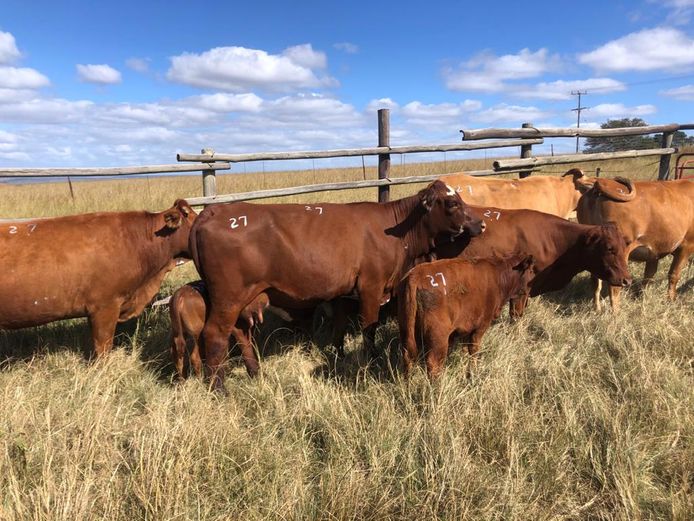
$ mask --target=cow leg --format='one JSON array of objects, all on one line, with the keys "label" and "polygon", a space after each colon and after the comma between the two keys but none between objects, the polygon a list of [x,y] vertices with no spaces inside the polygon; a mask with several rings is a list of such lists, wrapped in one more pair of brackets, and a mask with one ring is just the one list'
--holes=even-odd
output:
[{"label": "cow leg", "polygon": [[111,306],[113,307],[101,308],[90,311],[89,319],[94,349],[97,358],[100,358],[110,352],[113,346],[114,336],[117,322],[120,315],[120,306]]},{"label": "cow leg", "polygon": [[523,314],[528,302],[529,298],[529,294],[524,294],[517,298],[511,299],[509,303],[509,311],[511,323],[522,317]]},{"label": "cow leg", "polygon": [[602,281],[597,277],[591,274],[591,284],[593,289],[594,301],[594,306],[596,311],[600,312],[602,309],[601,299]]},{"label": "cow leg", "polygon": [[348,313],[348,307],[344,301],[344,299],[339,298],[332,301],[331,302],[333,312],[332,319],[332,343],[336,350],[337,357],[343,359],[345,355],[344,345],[346,332],[349,318]]},{"label": "cow leg", "polygon": [[621,286],[613,286],[609,285],[609,294],[611,307],[613,312],[615,313],[619,312],[620,304]]},{"label": "cow leg", "polygon": [[378,354],[375,349],[375,333],[378,323],[379,309],[380,307],[378,298],[370,298],[366,295],[362,295],[360,303],[360,323],[362,330],[364,349],[370,361],[377,358]]},{"label": "cow leg", "polygon": [[408,327],[415,324],[407,324],[407,321],[399,317],[399,332],[400,336],[403,365],[403,373],[405,378],[408,378],[412,369],[413,365],[417,363],[419,352],[416,340],[416,334],[415,327]]},{"label": "cow leg", "polygon": [[192,348],[190,354],[190,365],[192,370],[199,379],[202,375],[202,361],[200,353],[200,341],[199,337],[192,337]]},{"label": "cow leg", "polygon": [[658,267],[658,258],[652,258],[647,260],[645,265],[642,285],[644,288],[648,285],[653,282],[653,279],[657,271]]},{"label": "cow leg", "polygon": [[481,326],[470,334],[469,342],[467,346],[470,357],[467,374],[467,377],[471,379],[477,371],[477,367],[479,358],[479,352],[481,340],[489,325]]},{"label": "cow leg", "polygon": [[224,365],[226,360],[228,349],[229,339],[241,309],[239,306],[235,306],[225,311],[223,306],[216,305],[211,305],[209,315],[204,326],[202,335],[205,354],[205,366],[207,374],[210,379],[210,387],[214,390],[226,394],[227,392],[224,385]]},{"label": "cow leg", "polygon": [[183,380],[185,378],[184,365],[184,361],[186,349],[186,343],[185,338],[180,335],[174,334],[173,333],[171,341],[171,354],[179,380]]},{"label": "cow leg", "polygon": [[681,275],[681,271],[685,264],[688,260],[693,251],[680,246],[673,254],[673,259],[668,276],[668,297],[671,301],[676,299],[676,287]]},{"label": "cow leg", "polygon": [[426,327],[424,334],[424,343],[426,351],[426,363],[428,376],[432,380],[437,379],[443,371],[448,354],[449,344],[450,330],[445,324],[435,323],[430,327]]},{"label": "cow leg", "polygon": [[259,373],[260,365],[253,346],[250,327],[239,328],[234,326],[231,331],[241,349],[243,362],[250,377],[255,377]]}]

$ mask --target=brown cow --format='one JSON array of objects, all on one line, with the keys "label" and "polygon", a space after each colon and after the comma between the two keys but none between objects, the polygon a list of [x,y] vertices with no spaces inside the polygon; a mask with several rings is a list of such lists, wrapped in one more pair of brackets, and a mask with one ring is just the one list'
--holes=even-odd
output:
[{"label": "brown cow", "polygon": [[207,361],[214,389],[223,390],[223,366],[229,335],[233,334],[240,344],[247,371],[252,376],[258,373],[258,362],[250,342],[248,328],[240,328],[235,325],[241,310],[263,291],[267,292],[272,302],[281,307],[298,307],[287,303],[316,304],[356,292],[360,300],[360,318],[366,350],[372,354],[374,332],[380,306],[389,300],[394,287],[416,258],[430,252],[436,235],[457,236],[465,232],[476,236],[484,230],[482,220],[469,216],[467,207],[453,189],[437,181],[413,196],[384,204],[367,202],[359,203],[306,205],[294,204],[260,205],[241,203],[210,205],[201,213],[191,231],[190,244],[192,256],[209,292],[210,308],[203,332]]},{"label": "brown cow", "polygon": [[504,305],[512,298],[518,298],[529,293],[528,285],[533,275],[532,257],[522,254],[503,258],[475,259],[448,259],[421,264],[410,271],[399,287],[398,294],[398,317],[405,376],[409,375],[412,366],[417,360],[421,343],[426,350],[426,364],[429,377],[433,379],[439,376],[445,365],[452,333],[456,333],[465,339],[471,359],[470,375],[475,364],[482,337],[491,324],[499,315]]},{"label": "brown cow", "polygon": [[579,199],[582,193],[589,189],[594,179],[588,179],[580,169],[570,169],[562,177],[546,176],[534,176],[521,179],[504,179],[469,176],[463,173],[450,174],[440,179],[455,188],[469,205],[504,208],[509,209],[531,209],[566,218],[573,216]]},{"label": "brown cow", "polygon": [[[184,363],[188,338],[193,346],[189,355],[190,365],[193,371],[199,378],[202,374],[202,361],[200,353],[200,336],[204,326],[207,307],[206,301],[207,299],[206,290],[202,281],[196,281],[185,285],[174,292],[169,303],[172,333],[171,346],[171,353],[179,378],[185,378]],[[268,308],[270,303],[267,294],[262,293],[241,311],[239,320],[243,320],[246,326],[251,328],[256,324],[262,324],[264,319],[263,312]]]},{"label": "brown cow", "polygon": [[[675,300],[677,286],[683,266],[694,252],[694,182],[690,180],[656,181],[632,181],[622,178],[615,179],[599,179],[591,190],[581,198],[577,210],[579,222],[590,223],[615,222],[627,240],[626,258],[646,263],[644,274],[644,283],[650,283],[657,270],[659,260],[670,253],[674,256],[669,272],[668,297]],[[609,291],[613,309],[618,309],[620,288],[612,286]],[[594,278],[596,308],[600,310],[600,279]]]},{"label": "brown cow", "polygon": [[5,221],[0,223],[0,293],[0,329],[16,329],[44,324],[57,320],[88,316],[91,328],[94,349],[97,357],[111,351],[116,324],[139,315],[158,291],[162,280],[180,258],[188,258],[188,236],[196,214],[184,200],[177,200],[172,208],[157,214],[141,211],[98,213],[20,221]]},{"label": "brown cow", "polygon": [[[531,282],[529,296],[535,296],[563,288],[580,272],[587,271],[616,285],[623,286],[629,285],[631,281],[625,256],[626,243],[614,224],[596,225],[579,224],[554,216],[531,210],[512,210],[484,207],[471,207],[472,211],[485,220],[486,227],[484,235],[471,239],[466,237],[458,238],[454,242],[442,241],[435,249],[436,258],[451,258],[460,256],[464,258],[484,258],[496,255],[509,255],[520,250],[534,257],[536,274]],[[512,300],[512,318],[522,315],[528,296]]]}]

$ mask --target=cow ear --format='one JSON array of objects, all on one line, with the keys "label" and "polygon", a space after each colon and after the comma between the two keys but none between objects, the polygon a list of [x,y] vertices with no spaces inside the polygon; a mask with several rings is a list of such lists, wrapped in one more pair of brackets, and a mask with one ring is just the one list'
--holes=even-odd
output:
[{"label": "cow ear", "polygon": [[192,213],[193,211],[189,204],[188,204],[186,200],[182,199],[177,199],[174,203],[174,208],[178,208],[185,217],[186,217]]},{"label": "cow ear", "polygon": [[433,208],[436,197],[436,193],[434,189],[430,186],[422,192],[420,199],[423,206],[427,212],[430,212]]},{"label": "cow ear", "polygon": [[183,219],[182,211],[177,208],[173,208],[168,210],[164,214],[164,219],[166,227],[172,229],[176,229],[180,227],[182,223]]}]

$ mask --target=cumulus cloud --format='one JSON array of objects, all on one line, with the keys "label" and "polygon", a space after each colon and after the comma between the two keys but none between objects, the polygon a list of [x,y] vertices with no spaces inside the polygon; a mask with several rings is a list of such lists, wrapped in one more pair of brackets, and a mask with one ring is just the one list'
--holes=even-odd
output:
[{"label": "cumulus cloud", "polygon": [[348,54],[357,54],[359,51],[359,47],[355,44],[348,42],[341,42],[333,44],[333,47],[338,50],[339,50]]},{"label": "cumulus cloud", "polygon": [[215,112],[257,112],[261,109],[263,102],[262,98],[253,93],[236,94],[224,93],[213,94],[197,96],[189,98],[191,103],[205,109]]},{"label": "cumulus cloud", "polygon": [[149,72],[149,64],[150,60],[146,58],[138,58],[134,57],[126,60],[126,66],[130,69],[143,74]]},{"label": "cumulus cloud", "polygon": [[629,107],[621,103],[609,103],[607,104],[601,104],[591,107],[587,113],[590,119],[613,119],[629,117],[636,117],[649,115],[656,112],[656,106],[648,104],[633,106]]},{"label": "cumulus cloud", "polygon": [[336,80],[319,72],[326,67],[327,61],[324,53],[314,51],[310,44],[289,47],[278,55],[269,54],[265,51],[240,47],[218,47],[200,54],[186,53],[170,58],[171,66],[167,73],[167,78],[172,81],[197,87],[217,89],[227,91],[249,91],[255,88],[272,91],[290,91],[299,89],[337,86]]},{"label": "cumulus cloud", "polygon": [[76,67],[80,81],[87,83],[91,83],[103,85],[114,84],[120,83],[122,81],[121,74],[119,71],[105,64],[77,64]]},{"label": "cumulus cloud", "polygon": [[680,87],[662,91],[661,90],[660,94],[680,100],[690,101],[694,101],[694,84],[688,84]]},{"label": "cumulus cloud", "polygon": [[659,27],[632,33],[607,43],[590,52],[579,55],[578,61],[595,69],[606,71],[620,71],[680,70],[694,66],[694,40],[680,30],[667,27]]},{"label": "cumulus cloud", "polygon": [[550,117],[551,113],[544,111],[539,108],[532,106],[524,106],[510,105],[503,103],[476,113],[471,114],[470,118],[483,123],[495,123],[502,122],[507,125],[525,122],[531,122]]},{"label": "cumulus cloud", "polygon": [[394,101],[390,98],[380,98],[372,100],[368,103],[366,108],[367,112],[375,112],[381,109],[390,109],[391,111],[395,111],[399,109],[398,103]]},{"label": "cumulus cloud", "polygon": [[47,77],[34,69],[28,68],[19,68],[6,66],[0,68],[0,88],[11,89],[36,89],[47,86],[51,83]]},{"label": "cumulus cloud", "polygon": [[0,64],[8,64],[13,63],[21,57],[21,54],[17,48],[14,36],[10,33],[0,31]]},{"label": "cumulus cloud", "polygon": [[584,80],[570,80],[572,81],[559,80],[551,82],[542,82],[532,86],[521,86],[508,92],[517,97],[539,99],[557,101],[571,99],[571,92],[577,90],[588,91],[592,94],[606,94],[612,92],[623,91],[627,87],[621,82],[607,78],[592,78]]},{"label": "cumulus cloud", "polygon": [[414,101],[407,104],[401,110],[402,116],[406,118],[409,123],[420,125],[440,125],[459,124],[463,116],[471,112],[480,110],[482,106],[481,102],[474,100],[466,100],[461,103],[451,103],[425,104],[418,101]]},{"label": "cumulus cloud", "polygon": [[501,92],[507,88],[507,81],[536,77],[557,67],[559,62],[558,56],[549,54],[548,50],[544,48],[532,53],[528,48],[522,50],[517,54],[510,54],[497,57],[489,53],[483,53],[475,57],[456,68],[451,67],[444,69],[443,74],[447,88],[454,91]]}]

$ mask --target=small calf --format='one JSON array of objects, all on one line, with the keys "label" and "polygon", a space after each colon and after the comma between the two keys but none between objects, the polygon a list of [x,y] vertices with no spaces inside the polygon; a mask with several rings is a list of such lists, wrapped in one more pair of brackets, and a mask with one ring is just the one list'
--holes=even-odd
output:
[{"label": "small calf", "polygon": [[482,337],[494,319],[498,317],[504,305],[512,298],[518,298],[528,293],[528,286],[534,275],[534,259],[526,254],[515,254],[510,257],[466,260],[460,259],[448,259],[418,265],[410,271],[400,284],[398,299],[398,314],[401,347],[403,351],[404,371],[407,377],[418,356],[422,342],[426,351],[426,364],[429,377],[433,380],[441,374],[449,349],[449,341],[454,332],[463,337],[472,358],[468,376],[472,373]]},{"label": "small calf", "polygon": [[[192,341],[192,348],[189,356],[191,369],[199,378],[202,373],[202,360],[200,354],[200,336],[204,327],[207,307],[207,293],[203,281],[196,281],[181,287],[172,296],[169,305],[172,332],[171,353],[179,378],[185,378],[184,363],[188,338]],[[263,324],[263,313],[270,305],[269,297],[264,293],[260,293],[241,313],[238,321],[243,321],[250,329],[256,324]]]}]

